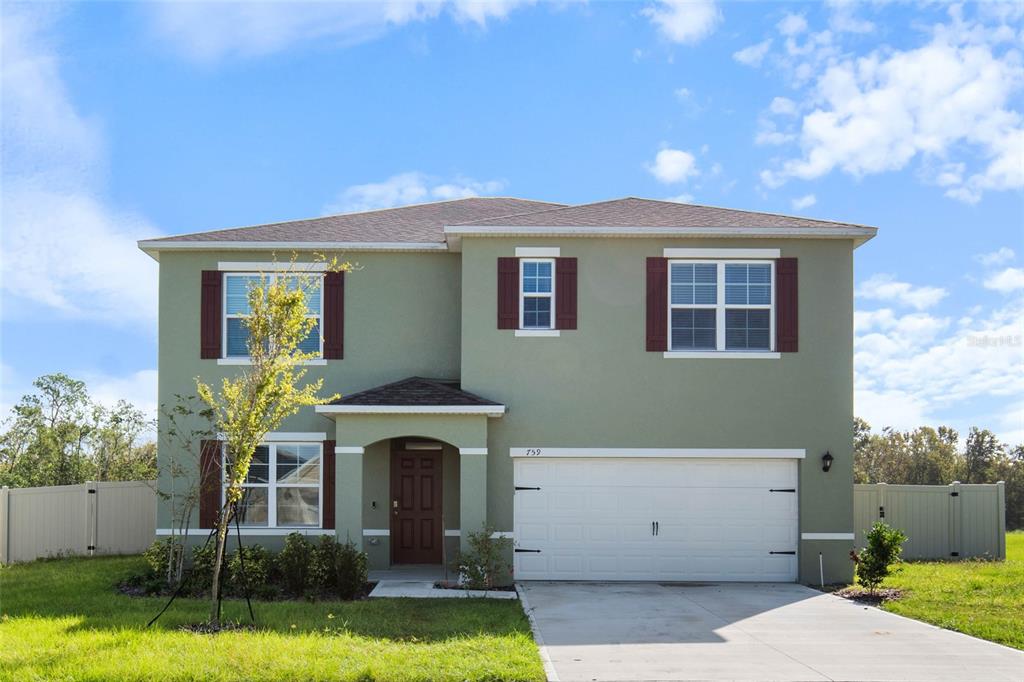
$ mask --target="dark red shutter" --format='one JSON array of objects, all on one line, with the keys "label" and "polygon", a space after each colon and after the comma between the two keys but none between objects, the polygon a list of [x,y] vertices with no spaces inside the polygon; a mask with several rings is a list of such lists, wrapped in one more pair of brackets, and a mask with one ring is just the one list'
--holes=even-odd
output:
[{"label": "dark red shutter", "polygon": [[497,265],[498,274],[497,287],[497,329],[517,329],[519,325],[519,259],[512,257],[499,257]]},{"label": "dark red shutter", "polygon": [[776,264],[776,350],[780,352],[798,352],[798,270],[796,258],[778,258]]},{"label": "dark red shutter", "polygon": [[555,259],[555,269],[556,323],[555,328],[561,330],[577,330],[577,258],[560,257]]},{"label": "dark red shutter", "polygon": [[344,328],[344,271],[340,272],[329,272],[325,274],[324,283],[324,307],[322,319],[324,339],[324,359],[342,359],[344,354],[343,350]]},{"label": "dark red shutter", "polygon": [[664,352],[668,349],[667,330],[668,304],[667,296],[668,284],[668,259],[663,257],[648,257],[646,264],[646,350]]},{"label": "dark red shutter", "polygon": [[214,440],[202,440],[201,444],[200,465],[199,514],[199,528],[210,529],[215,527],[221,506],[221,488],[222,484],[221,475],[221,442]]},{"label": "dark red shutter", "polygon": [[222,319],[222,273],[218,271],[202,271],[200,327],[201,337],[201,359],[216,359],[221,357]]},{"label": "dark red shutter", "polygon": [[322,527],[326,529],[335,529],[335,440],[324,440],[323,445],[323,494]]}]

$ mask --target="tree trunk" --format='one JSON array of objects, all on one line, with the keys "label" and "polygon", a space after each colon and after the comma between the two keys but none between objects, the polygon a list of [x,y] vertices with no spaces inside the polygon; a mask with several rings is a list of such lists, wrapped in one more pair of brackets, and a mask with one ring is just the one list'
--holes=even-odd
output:
[{"label": "tree trunk", "polygon": [[218,517],[214,564],[213,568],[211,586],[211,610],[210,623],[215,626],[220,626],[220,600],[221,582],[220,578],[223,567],[226,544],[226,538],[230,520],[229,506],[225,505]]}]

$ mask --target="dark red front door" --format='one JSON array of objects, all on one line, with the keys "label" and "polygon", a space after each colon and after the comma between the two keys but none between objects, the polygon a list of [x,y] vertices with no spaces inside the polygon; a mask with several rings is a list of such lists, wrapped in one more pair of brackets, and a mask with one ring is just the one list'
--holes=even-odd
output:
[{"label": "dark red front door", "polygon": [[391,526],[390,530],[392,563],[441,563],[443,535],[441,511],[442,505],[441,450],[404,450],[400,442],[393,447],[391,462]]}]

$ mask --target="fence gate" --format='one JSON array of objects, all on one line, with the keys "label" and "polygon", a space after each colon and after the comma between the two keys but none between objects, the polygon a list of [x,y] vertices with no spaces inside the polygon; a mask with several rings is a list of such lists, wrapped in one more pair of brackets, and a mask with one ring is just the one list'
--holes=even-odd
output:
[{"label": "fence gate", "polygon": [[4,487],[0,493],[0,563],[5,564],[62,555],[128,554],[141,552],[152,543],[155,535],[156,494],[154,481],[132,481],[128,482],[88,482],[78,485],[11,489]]},{"label": "fence gate", "polygon": [[908,539],[904,545],[903,557],[909,559],[944,559],[962,557],[985,557],[1005,559],[1005,500],[1004,483],[988,484],[962,484],[955,482],[947,486],[860,484],[854,486],[854,512],[856,547],[865,547],[867,531],[878,519],[906,533]]}]

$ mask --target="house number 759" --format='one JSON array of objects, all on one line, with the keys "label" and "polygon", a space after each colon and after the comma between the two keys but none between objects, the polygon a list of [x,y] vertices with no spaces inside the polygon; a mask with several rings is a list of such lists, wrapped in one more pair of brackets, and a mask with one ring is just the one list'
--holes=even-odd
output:
[{"label": "house number 759", "polygon": [[526,448],[526,456],[541,456],[542,450],[538,448]]}]

